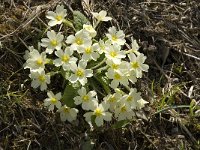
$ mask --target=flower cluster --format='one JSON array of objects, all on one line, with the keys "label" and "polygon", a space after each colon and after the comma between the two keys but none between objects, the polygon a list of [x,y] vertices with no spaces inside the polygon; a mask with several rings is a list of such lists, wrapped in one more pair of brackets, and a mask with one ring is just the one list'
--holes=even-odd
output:
[{"label": "flower cluster", "polygon": [[[85,111],[84,117],[87,122],[101,127],[105,121],[117,120],[134,119],[136,111],[144,107],[148,102],[142,99],[141,94],[136,88],[129,88],[131,84],[135,84],[138,79],[142,77],[142,73],[148,71],[149,66],[145,64],[146,56],[138,51],[139,47],[136,41],[132,39],[131,49],[127,50],[124,46],[126,42],[125,35],[122,30],[118,30],[114,26],[109,28],[107,33],[103,39],[96,39],[97,32],[95,29],[101,21],[108,21],[113,18],[108,17],[106,11],[100,11],[99,13],[93,12],[93,23],[83,24],[81,29],[74,32],[74,34],[69,35],[65,35],[61,32],[55,32],[52,28],[66,22],[67,12],[62,5],[58,5],[55,12],[51,11],[48,12],[46,17],[50,20],[48,24],[51,28],[51,30],[47,32],[47,37],[41,39],[40,43],[42,51],[41,53],[32,47],[29,48],[24,57],[27,60],[23,67],[30,69],[30,74],[29,76],[32,80],[31,85],[34,89],[40,87],[40,91],[47,91],[48,98],[44,99],[44,106],[48,107],[48,111],[54,111],[56,107],[63,122],[67,120],[70,122],[76,119],[78,111],[75,107],[78,105]],[[73,84],[80,85],[72,99],[74,106],[70,107],[66,102],[60,91],[57,95],[47,89],[50,82],[51,72],[47,69],[46,64],[52,65],[57,68],[58,72],[63,72],[67,75],[64,76],[67,84],[75,85]],[[94,78],[99,78],[102,77],[106,79],[101,86],[110,90],[103,89],[100,91],[93,87]],[[70,93],[72,91],[66,91]]]}]

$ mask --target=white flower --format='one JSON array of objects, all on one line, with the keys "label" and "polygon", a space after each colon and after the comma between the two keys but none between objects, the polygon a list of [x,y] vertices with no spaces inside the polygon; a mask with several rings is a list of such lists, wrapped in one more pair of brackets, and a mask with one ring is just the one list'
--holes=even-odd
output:
[{"label": "white flower", "polygon": [[80,59],[78,66],[76,64],[72,64],[71,67],[71,71],[75,74],[73,74],[69,77],[69,81],[72,83],[74,83],[78,81],[84,86],[87,82],[87,77],[92,77],[93,75],[93,70],[89,69],[86,69],[87,63],[85,61],[81,60]]},{"label": "white flower", "polygon": [[129,63],[126,61],[122,61],[118,63],[114,63],[113,60],[108,59],[106,62],[106,63],[110,68],[107,70],[111,70],[115,71],[119,70],[125,74],[123,75],[127,74],[128,76],[129,70],[128,66],[129,68]]},{"label": "white flower", "polygon": [[92,12],[92,14],[98,21],[108,21],[112,19],[111,17],[106,17],[107,13],[107,12],[103,10],[98,13],[94,12]]},{"label": "white flower", "polygon": [[128,81],[128,77],[127,79],[126,74],[123,73],[119,70],[108,70],[108,72],[106,74],[109,79],[112,79],[110,86],[110,87],[114,89],[118,87],[119,83],[125,85],[123,86],[128,86],[129,82]]},{"label": "white flower", "polygon": [[72,50],[76,50],[80,47],[78,46],[90,45],[92,43],[90,35],[84,30],[79,30],[81,31],[76,32],[75,36],[73,35],[69,35],[67,38],[66,42],[67,44],[71,44],[71,48]]},{"label": "white flower", "polygon": [[137,105],[136,108],[139,109],[143,108],[145,105],[145,104],[150,103],[146,101],[141,98],[141,99],[137,101]]},{"label": "white flower", "polygon": [[24,56],[22,57],[26,60],[29,60],[27,59],[31,58],[31,52],[36,51],[38,50],[34,49],[34,47],[33,46],[29,46],[28,49],[27,51],[26,49]]},{"label": "white flower", "polygon": [[104,42],[103,40],[99,40],[99,42],[98,43],[94,43],[94,45],[97,45],[97,50],[99,53],[100,54],[105,53],[106,50],[106,46],[107,47],[111,46],[111,42],[108,40]]},{"label": "white flower", "polygon": [[55,12],[51,11],[48,12],[46,16],[49,20],[50,18],[50,21],[48,23],[49,26],[54,26],[58,24],[61,24],[66,16],[67,15],[66,10],[63,5],[57,5],[56,10]]},{"label": "white flower", "polygon": [[128,107],[125,103],[121,103],[115,110],[115,117],[116,117],[118,121],[123,120],[129,119],[133,119],[135,115],[136,114],[132,111],[134,110],[131,110],[129,106]]},{"label": "white flower", "polygon": [[60,114],[61,121],[65,122],[67,120],[70,122],[74,121],[75,119],[76,121],[78,110],[75,108],[71,108],[65,105],[63,106],[57,111],[61,113]]},{"label": "white flower", "polygon": [[83,53],[82,58],[83,60],[87,61],[91,60],[95,60],[96,61],[98,57],[99,59],[99,55],[96,51],[97,47],[97,45],[83,45],[85,46],[81,46],[78,48],[78,52],[81,53]]},{"label": "white flower", "polygon": [[92,25],[88,25],[84,24],[83,26],[83,30],[84,29],[88,32],[91,37],[95,37],[97,33],[93,27]]},{"label": "white flower", "polygon": [[25,64],[24,65],[25,70],[27,68],[28,68],[33,72],[34,70],[34,72],[38,71],[40,72],[44,70],[46,62],[46,54],[47,53],[43,52],[40,54],[36,49],[32,49],[31,47],[29,54],[28,51],[25,55],[25,58],[27,58],[27,60]]},{"label": "white flower", "polygon": [[53,111],[55,106],[59,109],[61,106],[61,102],[60,101],[61,97],[61,93],[60,92],[55,95],[54,94],[52,91],[48,91],[50,92],[47,92],[48,98],[47,97],[44,101],[44,106],[48,107],[49,112],[50,111]]},{"label": "white flower", "polygon": [[142,76],[142,71],[148,72],[149,66],[145,64],[144,63],[146,59],[146,55],[145,57],[144,54],[140,53],[137,57],[134,53],[130,53],[128,56],[130,60],[131,69],[130,67],[130,69],[135,71],[136,75],[137,78],[141,78]]},{"label": "white flower", "polygon": [[121,62],[115,63],[114,63],[112,59],[107,59],[106,62],[106,64],[110,67],[109,70],[119,70],[119,69]]},{"label": "white flower", "polygon": [[62,42],[64,38],[64,37],[61,33],[60,31],[57,35],[56,32],[53,30],[47,32],[47,37],[49,38],[45,38],[41,39],[41,43],[42,41],[41,45],[42,47],[46,47],[46,52],[50,54],[52,54],[54,49],[59,50],[60,50],[62,46]]},{"label": "white flower", "polygon": [[70,70],[71,66],[71,64],[76,64],[77,58],[70,56],[74,53],[73,52],[69,47],[66,47],[64,51],[63,50],[59,50],[55,52],[55,55],[59,57],[59,58],[56,59],[52,62],[56,65],[55,66],[59,67],[57,66],[62,66],[64,71],[69,70]]},{"label": "white flower", "polygon": [[131,81],[133,84],[137,82],[136,73],[134,70],[131,70],[129,66],[128,69],[130,69],[129,71],[126,76],[127,77],[129,81]]},{"label": "white flower", "polygon": [[120,46],[116,44],[115,45],[111,45],[107,47],[106,48],[105,55],[107,58],[107,59],[111,60],[115,63],[117,64],[121,63],[121,59],[126,57],[125,53],[123,51],[119,51],[121,50],[121,46]]},{"label": "white flower", "polygon": [[40,72],[30,72],[32,73],[28,76],[32,79],[34,80],[31,82],[31,86],[34,88],[36,88],[40,86],[40,90],[43,91],[47,89],[47,84],[50,84],[50,75],[46,75],[44,70]]},{"label": "white flower", "polygon": [[121,30],[117,31],[115,27],[113,27],[115,26],[111,27],[108,29],[109,33],[105,35],[108,37],[108,38],[113,44],[124,45],[126,41],[125,39],[125,35],[123,31]]},{"label": "white flower", "polygon": [[[113,60],[109,60],[109,58],[106,62],[107,65],[109,66],[108,71],[109,72],[118,72],[118,71],[122,73],[123,73],[123,75],[124,79],[128,79],[130,81],[134,84],[137,80],[135,71],[131,70],[130,67],[130,63],[126,61],[122,61],[119,63],[114,63]],[[111,80],[113,77],[110,76]]]},{"label": "white flower", "polygon": [[79,96],[76,96],[74,99],[74,103],[77,105],[82,104],[82,108],[85,110],[93,110],[97,102],[97,101],[96,97],[95,97],[97,93],[95,91],[91,91],[87,93],[86,89],[83,87],[82,88],[78,90],[78,92]]},{"label": "white flower", "polygon": [[140,54],[138,50],[139,48],[139,46],[136,40],[133,40],[133,37],[131,37],[131,42],[132,40],[131,47],[132,52],[136,54],[137,55],[139,55]]},{"label": "white flower", "polygon": [[109,108],[110,111],[114,112],[115,108],[116,108],[117,104],[122,97],[122,94],[118,92],[115,92],[117,93],[107,95],[107,96],[102,99],[107,103],[109,103],[110,107]]},{"label": "white flower", "polygon": [[136,109],[138,104],[138,99],[139,101],[142,97],[141,98],[141,93],[136,91],[138,90],[135,88],[131,88],[129,94],[124,95],[122,98],[123,102],[127,105],[125,106],[128,106],[132,109]]},{"label": "white flower", "polygon": [[109,108],[109,104],[108,104],[104,102],[102,102],[102,103],[98,105],[98,104],[97,102],[96,107],[91,111],[93,112],[88,112],[84,114],[85,120],[89,123],[91,123],[91,116],[95,116],[95,122],[97,126],[102,126],[103,124],[104,119],[106,121],[111,121],[112,117],[112,114],[106,110],[110,109]]}]

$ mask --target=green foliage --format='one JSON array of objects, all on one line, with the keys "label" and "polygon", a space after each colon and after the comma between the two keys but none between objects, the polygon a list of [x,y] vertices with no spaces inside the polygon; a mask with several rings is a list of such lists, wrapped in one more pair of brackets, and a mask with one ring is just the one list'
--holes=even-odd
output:
[{"label": "green foliage", "polygon": [[103,96],[105,96],[104,92],[103,94],[102,91],[102,87],[100,83],[99,85],[99,83],[96,79],[95,77],[91,77],[93,78],[88,78],[88,80],[90,87],[99,93]]},{"label": "green foliage", "polygon": [[73,23],[66,19],[62,22],[65,24],[65,25],[71,27],[73,29],[75,29],[73,25]]},{"label": "green foliage", "polygon": [[92,125],[96,128],[97,126],[95,122],[96,116],[94,115],[91,116],[91,121]]},{"label": "green foliage", "polygon": [[128,120],[123,120],[116,122],[113,126],[112,124],[112,128],[116,129],[123,128],[131,122]]},{"label": "green foliage", "polygon": [[181,89],[181,87],[184,85],[173,85],[175,86],[171,87],[171,89],[170,89],[165,93],[164,94],[162,97],[161,101],[159,105],[160,110],[161,109],[166,105],[170,105],[170,106],[174,104],[175,102],[175,95],[179,93]]},{"label": "green foliage", "polygon": [[77,95],[77,92],[79,88],[79,86],[74,84],[74,86],[70,83],[69,82],[65,88],[63,96],[62,100],[63,98],[63,103],[67,105],[69,107],[74,107],[75,106],[73,98]]},{"label": "green foliage", "polygon": [[95,67],[96,69],[97,64],[99,69],[105,62],[104,60],[105,58],[105,54],[101,54],[99,58],[98,57],[97,61],[92,60],[88,62],[87,68],[91,68]]},{"label": "green foliage", "polygon": [[73,11],[73,18],[74,18],[73,22],[76,30],[78,31],[82,29],[83,28],[83,24],[88,24],[89,22],[89,20],[85,17],[84,13],[83,15],[80,11]]},{"label": "green foliage", "polygon": [[190,112],[190,116],[193,117],[200,115],[199,114],[200,108],[199,104],[198,106],[196,100],[192,99],[192,101],[190,103],[190,109],[189,107]]},{"label": "green foliage", "polygon": [[82,142],[81,146],[82,148],[82,150],[92,150],[95,144],[91,139],[87,139],[89,140]]},{"label": "green foliage", "polygon": [[109,83],[107,78],[101,74],[97,74],[95,77],[95,78],[101,85],[107,94],[111,93],[109,86]]}]

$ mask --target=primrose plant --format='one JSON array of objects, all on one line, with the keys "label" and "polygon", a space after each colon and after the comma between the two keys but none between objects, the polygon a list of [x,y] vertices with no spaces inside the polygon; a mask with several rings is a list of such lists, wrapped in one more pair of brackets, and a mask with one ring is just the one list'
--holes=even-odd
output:
[{"label": "primrose plant", "polygon": [[[135,88],[129,88],[134,86],[138,79],[142,77],[143,72],[147,72],[149,67],[145,62],[146,56],[138,51],[139,47],[136,40],[131,39],[132,41],[131,46],[127,46],[124,32],[113,26],[109,28],[107,33],[102,38],[102,34],[98,34],[96,29],[101,22],[109,21],[113,18],[107,16],[107,12],[102,10],[98,13],[96,12],[92,12],[93,19],[92,23],[82,14],[78,11],[73,11],[73,21],[66,20],[67,12],[63,5],[57,5],[55,12],[49,11],[46,16],[49,21],[48,23],[49,27],[45,37],[41,39],[39,50],[36,49],[32,46],[30,46],[24,57],[26,61],[23,68],[31,70],[29,76],[32,80],[31,85],[34,88],[38,88],[42,91],[46,91],[48,97],[44,101],[44,106],[48,108],[49,111],[58,112],[62,121],[67,121],[71,122],[77,119],[78,112],[82,109],[81,113],[89,124],[93,126],[102,126],[106,122],[113,120],[118,121],[135,119],[136,112],[144,107],[147,102],[141,97],[141,93]],[[63,91],[51,91],[48,87],[51,82],[51,77],[56,75],[61,74],[64,80],[60,81],[62,86]]]}]

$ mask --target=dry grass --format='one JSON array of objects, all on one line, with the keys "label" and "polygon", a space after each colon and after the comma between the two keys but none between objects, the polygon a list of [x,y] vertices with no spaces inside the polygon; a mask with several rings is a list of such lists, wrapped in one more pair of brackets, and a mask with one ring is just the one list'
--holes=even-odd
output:
[{"label": "dry grass", "polygon": [[[90,141],[94,142],[94,149],[182,149],[198,149],[200,142],[200,127],[199,116],[195,116],[188,107],[193,99],[200,105],[200,80],[199,76],[200,72],[200,6],[198,0],[154,1],[150,0],[147,2],[143,0],[138,0],[134,1],[128,0],[96,0],[87,7],[83,3],[81,4],[78,0],[65,2],[57,0],[44,0],[40,1],[26,0],[11,1],[4,0],[0,2],[0,39],[2,46],[0,49],[0,149],[83,149],[86,142]],[[122,129],[113,129],[108,126],[102,129],[98,129],[92,132],[88,132],[88,127],[83,118],[79,118],[79,122],[72,124],[60,122],[59,117],[43,108],[44,93],[32,90],[28,76],[28,72],[23,69],[23,55],[28,46],[32,45],[37,47],[37,43],[42,36],[47,26],[45,16],[46,11],[55,7],[59,3],[64,3],[68,9],[70,5],[71,8],[80,10],[90,18],[90,10],[98,11],[103,9],[108,11],[109,15],[114,18],[112,24],[124,30],[130,43],[130,36],[134,36],[141,46],[140,51],[146,54],[148,58],[147,62],[151,68],[137,86],[142,91],[144,98],[151,103],[144,111],[148,119],[142,119],[132,122]],[[102,24],[102,31],[105,31],[109,24]],[[191,94],[187,93],[192,90]]]}]

